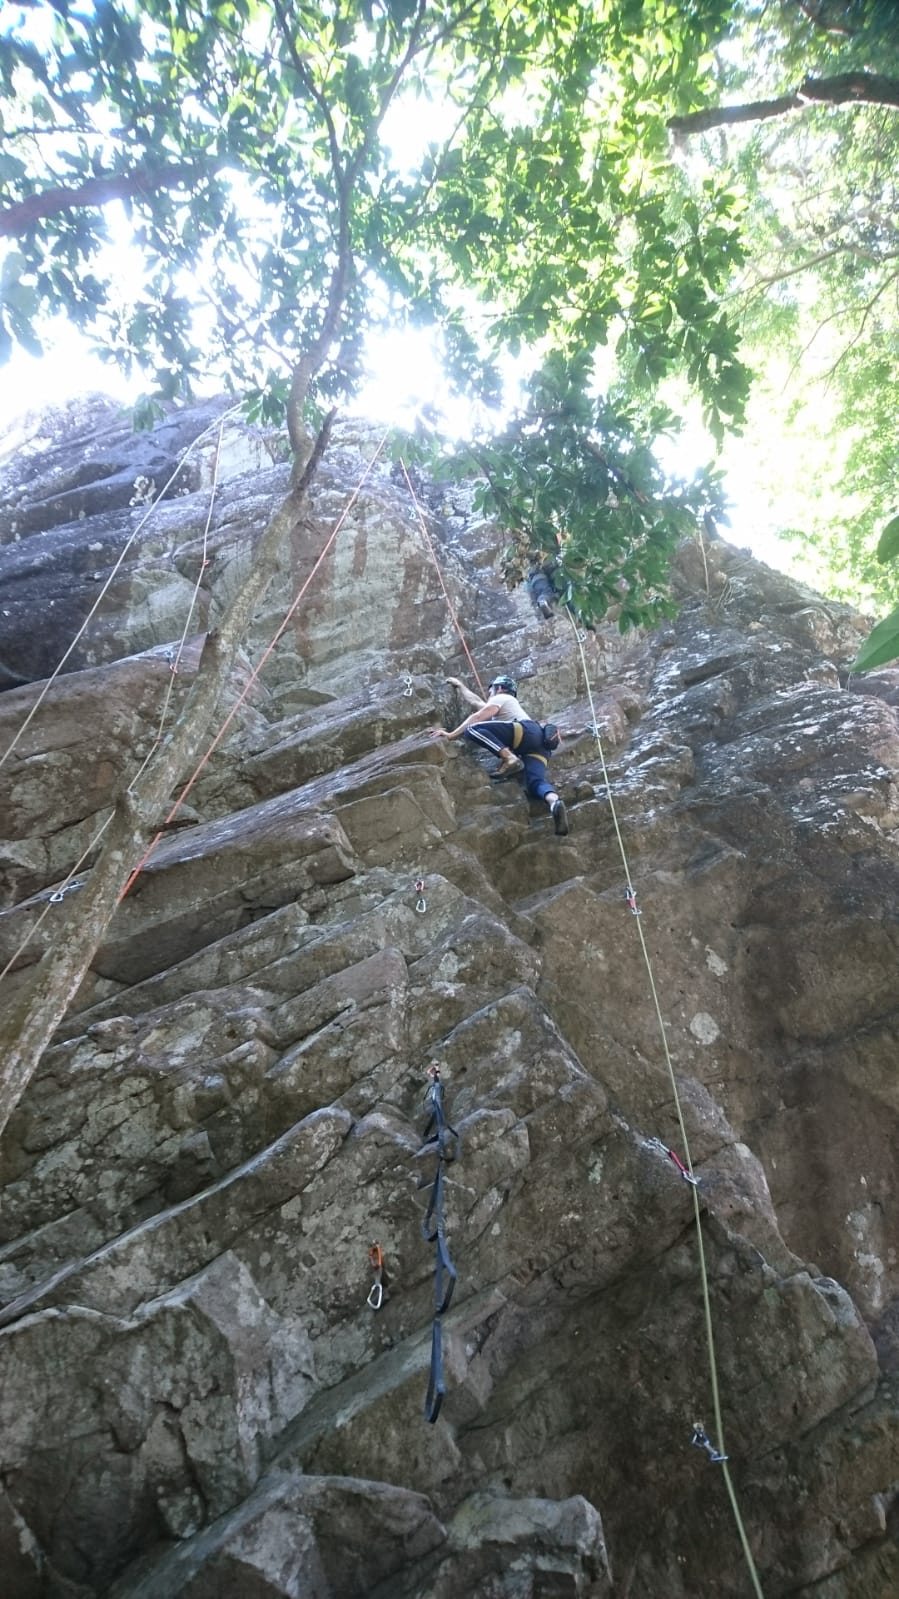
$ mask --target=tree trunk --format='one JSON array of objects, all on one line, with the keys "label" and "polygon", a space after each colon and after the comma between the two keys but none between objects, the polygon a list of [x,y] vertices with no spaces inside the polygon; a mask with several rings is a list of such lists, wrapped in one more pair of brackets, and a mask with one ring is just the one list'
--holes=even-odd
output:
[{"label": "tree trunk", "polygon": [[[151,829],[160,823],[174,788],[198,756],[246,629],[276,569],[278,556],[300,516],[306,500],[307,473],[303,484],[288,494],[271,519],[257,548],[249,575],[233,599],[218,631],[206,637],[196,680],[167,739],[136,788],[120,797],[101,854],[77,900],[68,897],[60,908],[65,919],[55,943],[36,964],[14,1006],[5,1011],[0,1029],[0,1136],[85,977]],[[317,462],[321,452],[316,448],[312,462]]]}]

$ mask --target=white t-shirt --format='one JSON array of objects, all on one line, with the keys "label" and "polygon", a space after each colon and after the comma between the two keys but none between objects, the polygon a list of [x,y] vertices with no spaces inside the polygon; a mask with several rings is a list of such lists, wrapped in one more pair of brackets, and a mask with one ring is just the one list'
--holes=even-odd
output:
[{"label": "white t-shirt", "polygon": [[529,716],[515,696],[501,692],[490,696],[486,703],[498,707],[497,715],[499,719],[506,721],[521,721],[530,720]]}]

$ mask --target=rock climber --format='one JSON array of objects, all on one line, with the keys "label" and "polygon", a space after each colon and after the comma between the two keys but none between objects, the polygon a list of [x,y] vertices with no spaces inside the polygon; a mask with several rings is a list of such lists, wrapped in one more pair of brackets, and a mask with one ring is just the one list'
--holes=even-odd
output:
[{"label": "rock climber", "polygon": [[552,619],[558,597],[552,581],[552,572],[558,567],[554,557],[531,569],[525,583],[531,602],[536,612],[545,619]]},{"label": "rock climber", "polygon": [[526,792],[530,797],[545,801],[552,817],[556,836],[566,836],[569,830],[565,805],[557,791],[548,780],[547,769],[550,755],[559,745],[563,734],[551,724],[544,726],[530,718],[517,698],[517,684],[513,678],[502,674],[491,680],[486,701],[471,691],[457,678],[446,678],[475,709],[455,730],[447,730],[441,727],[432,729],[433,736],[453,741],[462,738],[483,745],[499,757],[499,767],[491,776],[494,780],[523,775]]},{"label": "rock climber", "polygon": [[597,631],[594,623],[585,621],[581,612],[567,599],[568,585],[557,556],[551,555],[530,569],[525,585],[532,604],[537,615],[548,620],[554,616],[557,603],[562,600],[565,609],[578,625],[591,632]]}]

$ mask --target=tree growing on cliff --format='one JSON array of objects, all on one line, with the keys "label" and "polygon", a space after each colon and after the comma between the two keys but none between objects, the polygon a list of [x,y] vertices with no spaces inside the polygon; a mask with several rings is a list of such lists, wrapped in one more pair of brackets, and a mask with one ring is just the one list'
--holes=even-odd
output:
[{"label": "tree growing on cliff", "polygon": [[[274,569],[276,553],[303,515],[308,485],[328,441],[333,401],[354,387],[360,342],[377,316],[435,320],[455,380],[494,393],[498,350],[529,348],[566,369],[582,389],[593,384],[592,353],[614,336],[637,385],[684,364],[716,430],[739,417],[747,383],[727,318],[717,313],[713,297],[739,252],[729,193],[712,184],[690,210],[670,206],[660,96],[683,107],[728,0],[698,0],[685,15],[662,0],[585,7],[580,0],[468,0],[336,0],[326,9],[297,0],[117,0],[81,7],[30,0],[0,25],[0,235],[8,241],[2,276],[4,339],[36,347],[41,311],[59,308],[101,340],[112,358],[143,365],[167,400],[178,400],[209,367],[268,416],[284,415],[295,458],[293,486],[262,537],[250,575],[203,652],[200,671],[177,724],[138,785],[123,796],[77,908],[78,934],[42,957],[4,1024],[0,1129],[75,994],[141,848],[206,734],[246,625]],[[453,109],[450,132],[411,168],[390,152],[389,118],[431,96]],[[111,202],[124,206],[132,230],[128,293],[117,291],[106,251]]]}]

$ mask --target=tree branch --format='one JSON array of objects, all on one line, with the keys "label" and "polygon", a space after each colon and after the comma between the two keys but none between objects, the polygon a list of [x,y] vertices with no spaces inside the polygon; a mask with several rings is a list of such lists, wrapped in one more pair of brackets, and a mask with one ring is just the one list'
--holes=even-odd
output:
[{"label": "tree branch", "polygon": [[798,91],[801,100],[808,102],[838,104],[848,103],[881,105],[899,108],[899,80],[887,76],[860,71],[853,71],[825,79],[805,78]]},{"label": "tree branch", "polygon": [[825,375],[825,382],[829,383],[835,374],[841,363],[860,340],[864,332],[869,316],[877,303],[891,286],[899,280],[899,270],[888,275],[886,279],[875,291],[864,307],[861,318],[854,335],[839,354],[831,367]]},{"label": "tree branch", "polygon": [[283,0],[274,0],[274,10],[284,45],[302,87],[319,110],[327,132],[331,165],[337,198],[336,258],[329,283],[326,307],[319,332],[312,347],[294,366],[287,406],[288,435],[295,454],[301,462],[305,441],[302,417],[310,385],[326,359],[329,348],[337,336],[350,285],[353,263],[351,224],[355,186],[374,139],[413,57],[450,33],[474,10],[473,0],[452,23],[439,30],[434,39],[421,37],[427,18],[427,0],[419,0],[405,49],[379,98],[377,110],[371,118],[355,153],[342,152],[330,105],[316,82],[292,35]]},{"label": "tree branch", "polygon": [[723,107],[712,107],[668,119],[667,126],[675,135],[687,136],[708,131],[713,128],[780,116],[811,104],[874,104],[899,108],[899,80],[861,71],[847,73],[824,79],[806,78],[794,94],[774,99]]},{"label": "tree branch", "polygon": [[749,298],[763,288],[782,282],[839,256],[849,254],[871,265],[878,266],[899,256],[899,252],[894,251],[875,253],[847,241],[812,255],[796,265],[768,274],[757,276],[742,292]]},{"label": "tree branch", "polygon": [[832,20],[827,14],[827,4],[825,0],[796,0],[797,8],[815,28],[822,32],[842,37],[852,37],[853,30],[843,22]]},{"label": "tree branch", "polygon": [[173,164],[159,167],[147,166],[134,168],[131,172],[91,178],[76,188],[53,188],[34,194],[0,211],[0,237],[19,237],[36,223],[46,218],[86,207],[99,207],[115,199],[132,199],[149,196],[161,189],[180,187],[190,188],[201,174],[201,169],[192,164]]},{"label": "tree branch", "polygon": [[666,125],[676,136],[690,136],[709,131],[714,128],[780,116],[792,110],[801,108],[804,102],[795,94],[774,99],[723,107],[708,107],[695,112],[669,118]]}]

